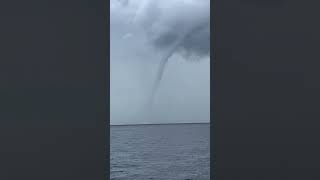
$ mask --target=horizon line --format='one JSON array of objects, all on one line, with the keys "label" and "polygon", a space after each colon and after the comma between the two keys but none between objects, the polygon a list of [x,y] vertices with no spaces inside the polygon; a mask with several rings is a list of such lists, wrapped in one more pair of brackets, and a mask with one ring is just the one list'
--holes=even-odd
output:
[{"label": "horizon line", "polygon": [[137,126],[142,125],[140,126],[145,125],[174,125],[189,124],[210,124],[210,122],[203,122],[191,123],[186,122],[182,123],[152,123],[154,124],[148,123],[144,123],[128,124],[110,124],[110,126]]}]

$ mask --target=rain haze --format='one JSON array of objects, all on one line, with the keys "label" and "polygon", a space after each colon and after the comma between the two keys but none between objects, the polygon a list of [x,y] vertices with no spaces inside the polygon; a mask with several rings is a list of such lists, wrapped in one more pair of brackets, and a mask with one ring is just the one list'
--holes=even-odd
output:
[{"label": "rain haze", "polygon": [[[170,123],[197,123],[210,121],[210,0],[205,0],[110,0],[110,53],[110,108],[111,111],[110,124],[137,124]],[[159,84],[153,98],[152,113],[148,114],[146,111],[151,92],[155,83],[161,62],[166,62],[160,80]]]}]

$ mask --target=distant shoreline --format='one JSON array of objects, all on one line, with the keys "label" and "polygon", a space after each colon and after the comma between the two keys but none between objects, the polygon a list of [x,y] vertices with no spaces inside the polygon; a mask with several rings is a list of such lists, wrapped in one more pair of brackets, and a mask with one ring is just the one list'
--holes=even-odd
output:
[{"label": "distant shoreline", "polygon": [[158,125],[189,125],[204,124],[210,124],[210,122],[201,122],[197,123],[162,123],[148,124],[149,123],[143,124],[115,124],[109,126],[143,126]]}]

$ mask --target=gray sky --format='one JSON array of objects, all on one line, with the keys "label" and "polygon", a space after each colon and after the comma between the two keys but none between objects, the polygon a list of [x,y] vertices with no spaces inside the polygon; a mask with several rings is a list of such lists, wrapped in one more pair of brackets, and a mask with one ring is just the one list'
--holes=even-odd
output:
[{"label": "gray sky", "polygon": [[[209,57],[210,49],[210,31],[209,27],[210,17],[210,11],[209,0],[110,0],[111,13],[110,32],[111,81],[110,88],[111,124],[161,123],[194,122],[209,122],[210,98],[210,61]],[[170,58],[166,67],[165,72],[155,99],[155,104],[153,108],[153,112],[147,116],[144,108],[154,80],[160,60],[172,46],[176,41],[182,41]]]}]

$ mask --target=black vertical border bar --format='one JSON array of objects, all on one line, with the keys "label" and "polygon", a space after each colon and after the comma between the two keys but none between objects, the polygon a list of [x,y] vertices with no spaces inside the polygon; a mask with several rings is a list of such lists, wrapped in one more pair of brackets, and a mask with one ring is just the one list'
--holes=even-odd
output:
[{"label": "black vertical border bar", "polygon": [[107,22],[105,23],[107,32],[106,33],[106,41],[107,46],[106,50],[107,54],[106,66],[106,70],[104,76],[105,78],[106,76],[107,82],[104,84],[107,86],[105,86],[107,90],[106,94],[107,110],[107,115],[106,119],[107,119],[105,124],[106,130],[106,141],[105,150],[106,148],[105,162],[106,166],[105,171],[105,179],[110,179],[110,1],[108,0],[101,0],[105,2],[105,12],[107,12],[106,15],[107,16],[106,19]]},{"label": "black vertical border bar", "polygon": [[215,46],[215,38],[214,23],[216,19],[215,16],[215,0],[211,0],[210,3],[210,179],[214,179],[215,175],[215,168],[216,162],[215,164],[216,154],[215,148],[216,128],[216,122],[214,116],[214,108],[216,105],[214,100],[215,98],[214,88],[214,84],[215,80],[214,77],[216,77],[214,73],[215,71],[215,67],[216,61],[214,48]]},{"label": "black vertical border bar", "polygon": [[265,180],[283,180],[320,179],[320,154],[319,156],[320,146],[319,138],[320,134],[319,111],[320,103],[319,39],[320,26],[317,20],[320,14],[318,10],[319,1],[311,1],[305,2],[294,0],[214,0],[215,28],[215,57],[217,61],[213,66],[214,81],[213,108],[213,128],[215,132],[211,132],[215,145],[214,149],[215,157],[211,164],[216,161],[214,178],[218,180]]},{"label": "black vertical border bar", "polygon": [[0,50],[0,140],[1,144],[0,153],[0,180],[26,179],[41,180],[83,180],[102,180],[109,179],[109,160],[109,62],[109,1],[103,0],[39,0],[21,1],[2,0],[0,4]]}]

